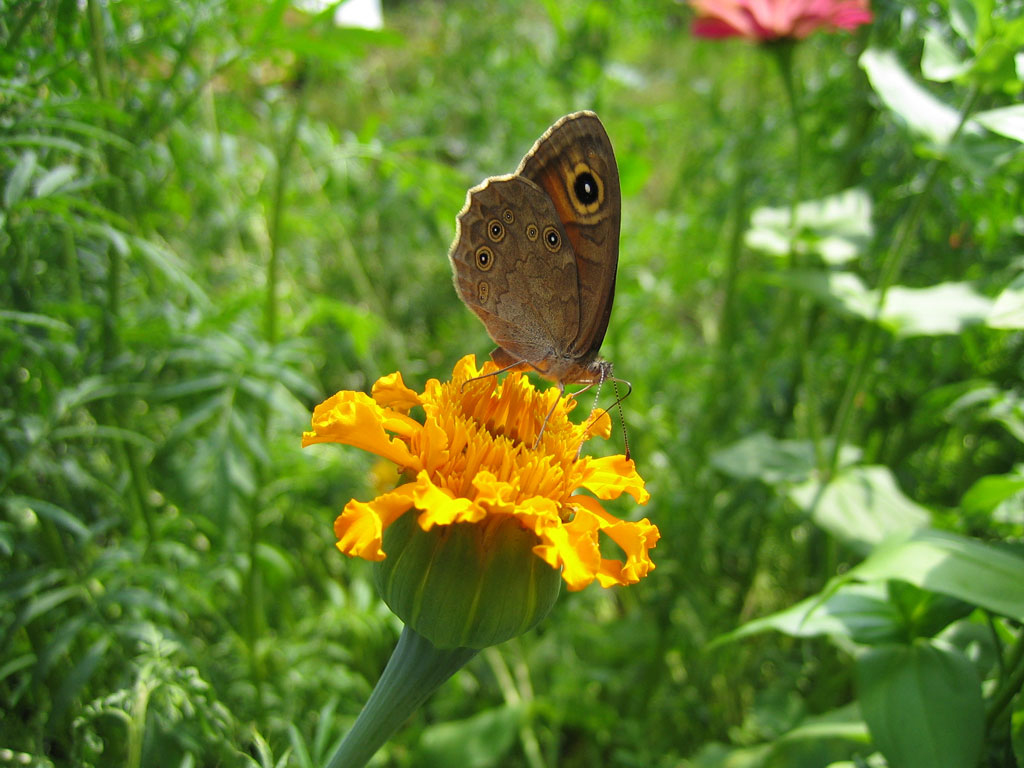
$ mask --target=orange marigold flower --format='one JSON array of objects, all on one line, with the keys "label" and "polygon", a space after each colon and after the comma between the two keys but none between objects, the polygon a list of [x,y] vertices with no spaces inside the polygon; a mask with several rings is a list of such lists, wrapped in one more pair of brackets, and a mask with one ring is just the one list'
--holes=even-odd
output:
[{"label": "orange marigold flower", "polygon": [[785,39],[802,39],[819,29],[831,31],[838,29],[852,30],[873,20],[867,0],[690,0],[690,4],[698,13],[693,25],[694,34],[701,37],[714,38],[740,36],[755,41],[765,41]]},{"label": "orange marigold flower", "polygon": [[[556,388],[538,391],[522,373],[510,373],[502,382],[495,376],[469,381],[497,369],[489,361],[479,370],[471,354],[456,363],[451,382],[429,381],[421,394],[406,387],[399,372],[380,378],[372,388],[372,395],[342,390],[315,408],[311,431],[303,434],[302,446],[329,441],[353,445],[393,461],[408,481],[368,502],[350,501],[335,522],[338,548],[347,555],[378,561],[387,557],[382,547],[383,531],[407,511],[418,510],[417,523],[426,532],[436,525],[483,522],[496,516],[511,517],[538,538],[533,552],[561,573],[570,590],[580,590],[596,579],[603,586],[634,584],[655,568],[648,552],[658,542],[659,530],[645,518],[637,522],[622,521],[605,512],[598,500],[629,494],[642,505],[650,499],[632,461],[621,455],[601,458],[577,457],[580,445],[595,430],[608,437],[611,422],[606,413],[579,426],[567,418],[576,401],[570,396],[560,398]],[[603,558],[598,544],[601,534],[617,544],[625,553],[625,560]],[[410,416],[411,409],[422,406],[422,422]],[[583,487],[594,496],[576,494]]]}]

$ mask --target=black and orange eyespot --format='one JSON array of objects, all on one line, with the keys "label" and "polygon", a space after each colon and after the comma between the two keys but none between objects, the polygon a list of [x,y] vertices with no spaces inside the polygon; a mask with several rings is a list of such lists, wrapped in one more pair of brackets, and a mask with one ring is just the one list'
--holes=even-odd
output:
[{"label": "black and orange eyespot", "polygon": [[481,303],[486,303],[489,297],[489,282],[482,280],[477,284],[478,300]]},{"label": "black and orange eyespot", "polygon": [[500,242],[503,238],[505,234],[505,226],[497,219],[491,219],[487,225],[487,233],[489,238],[494,242]]},{"label": "black and orange eyespot", "polygon": [[543,235],[543,242],[550,252],[556,252],[560,249],[561,243],[561,238],[557,229],[551,225],[545,228]]},{"label": "black and orange eyespot", "polygon": [[539,231],[538,227],[534,224],[529,224],[526,228],[525,232],[527,237],[531,242],[536,241],[539,235]]},{"label": "black and orange eyespot", "polygon": [[573,191],[578,201],[584,205],[591,205],[599,199],[599,188],[595,178],[589,171],[584,171],[576,176],[573,185]]},{"label": "black and orange eyespot", "polygon": [[510,224],[514,223],[515,219],[514,213],[510,208],[506,208],[503,213],[503,219],[506,224]]},{"label": "black and orange eyespot", "polygon": [[588,163],[580,162],[568,173],[566,179],[572,203],[579,214],[592,214],[599,210],[604,201],[604,185],[601,176]]},{"label": "black and orange eyespot", "polygon": [[494,255],[490,248],[482,246],[475,251],[475,259],[477,267],[483,271],[487,271],[492,268],[494,261]]}]

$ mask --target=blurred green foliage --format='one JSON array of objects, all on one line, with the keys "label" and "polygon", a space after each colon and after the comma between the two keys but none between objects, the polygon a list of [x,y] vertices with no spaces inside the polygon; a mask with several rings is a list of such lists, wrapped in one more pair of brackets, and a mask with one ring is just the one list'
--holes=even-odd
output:
[{"label": "blurred green foliage", "polygon": [[800,143],[772,50],[742,42],[697,40],[689,33],[690,9],[676,2],[389,3],[384,31],[344,28],[289,3],[24,0],[0,5],[0,605],[0,746],[31,765],[320,765],[330,755],[377,679],[401,628],[373,593],[366,565],[336,552],[330,523],[349,498],[370,499],[377,469],[354,448],[298,448],[312,406],[338,389],[362,389],[395,369],[416,389],[467,353],[491,349],[482,326],[455,297],[446,254],[467,187],[510,170],[548,124],[573,109],[596,109],[616,146],[624,199],[617,301],[602,352],[634,386],[624,410],[632,450],[653,497],[644,513],[661,527],[655,573],[633,588],[566,594],[537,631],[482,655],[439,692],[378,757],[379,766],[787,766],[923,764],[917,734],[886,719],[892,702],[915,702],[914,722],[941,722],[957,765],[1024,765],[1021,539],[1024,534],[1024,232],[1022,123],[1024,8],[1016,2],[875,3],[875,23],[851,35],[815,35],[793,50]]}]

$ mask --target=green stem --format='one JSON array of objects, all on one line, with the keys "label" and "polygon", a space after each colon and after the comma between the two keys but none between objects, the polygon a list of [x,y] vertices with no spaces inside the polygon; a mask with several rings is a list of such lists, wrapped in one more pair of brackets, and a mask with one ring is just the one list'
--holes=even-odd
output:
[{"label": "green stem", "polygon": [[[797,43],[791,40],[785,40],[771,45],[786,95],[794,139],[794,160],[792,192],[790,201],[789,234],[790,247],[788,268],[792,271],[797,265],[796,243],[799,233],[798,208],[803,196],[803,156],[805,140],[796,85],[793,70],[793,58]],[[814,321],[811,309],[804,298],[797,300],[798,314],[803,320],[795,326],[801,335],[797,343],[799,354],[799,370],[797,376],[803,383],[805,428],[814,448],[817,466],[824,468],[825,454],[822,442],[822,430],[820,425],[814,366],[811,351],[813,339]],[[799,382],[794,382],[794,392],[798,389]]]},{"label": "green stem", "polygon": [[328,764],[326,768],[359,768],[365,765],[418,707],[443,683],[477,654],[479,649],[465,648],[439,649],[422,636],[407,626],[403,631],[396,647],[381,677],[355,723],[342,742]]},{"label": "green stem", "polygon": [[[736,397],[747,394],[736,392],[732,386],[736,379],[734,375],[735,307],[743,253],[743,237],[748,225],[748,209],[750,181],[753,176],[753,166],[749,161],[754,141],[754,130],[744,126],[738,133],[734,150],[733,166],[735,174],[731,189],[729,233],[721,300],[717,322],[717,341],[714,352],[713,369],[707,379],[703,412],[706,425],[693,431],[702,443],[695,446],[698,457],[705,453],[704,444],[714,435],[722,436],[728,419],[734,418],[737,411]],[[746,79],[747,86],[746,103],[759,106],[763,101],[761,87],[761,57],[754,59],[755,73]],[[760,124],[759,113],[757,118],[747,122],[747,126]]]},{"label": "green stem", "polygon": [[986,713],[986,730],[990,732],[993,727],[1005,714],[1005,710],[1024,686],[1024,632],[1018,638],[1012,650],[1010,658],[1006,661],[1005,668],[1009,673],[1002,681],[995,692]]},{"label": "green stem", "polygon": [[[533,696],[526,667],[521,661],[517,665],[517,677],[521,680],[518,687],[501,653],[496,647],[490,647],[484,650],[484,655],[495,677],[507,705],[513,708],[525,708],[529,711],[528,705],[532,704]],[[520,742],[529,768],[546,768],[539,742],[528,717],[523,717],[519,729]]]},{"label": "green stem", "polygon": [[[833,428],[834,442],[827,466],[829,475],[835,471],[843,442],[852,423],[853,404],[865,385],[869,367],[875,356],[875,347],[880,331],[879,319],[883,311],[887,294],[900,272],[906,257],[909,245],[915,238],[919,223],[944,161],[943,157],[937,157],[930,162],[924,184],[896,236],[892,247],[887,253],[882,263],[872,318],[862,330],[863,337],[857,345],[859,354],[836,414]],[[960,120],[948,143],[952,144],[963,130],[980,94],[980,90],[976,87],[969,95],[960,115]]]},{"label": "green stem", "polygon": [[265,325],[265,337],[270,345],[276,344],[278,336],[277,285],[279,280],[281,224],[284,206],[284,198],[293,151],[297,138],[298,131],[305,114],[309,89],[306,84],[310,76],[308,63],[300,62],[296,69],[295,79],[298,84],[299,93],[277,160],[277,171],[273,193],[271,215],[269,226],[270,252],[267,271],[264,321]]}]

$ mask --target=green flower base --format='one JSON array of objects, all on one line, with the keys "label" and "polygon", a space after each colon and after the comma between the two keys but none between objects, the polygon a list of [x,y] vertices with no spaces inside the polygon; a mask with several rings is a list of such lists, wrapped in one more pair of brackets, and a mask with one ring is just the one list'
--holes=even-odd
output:
[{"label": "green flower base", "polygon": [[388,556],[374,567],[374,577],[384,602],[406,623],[439,648],[486,648],[525,633],[546,616],[557,598],[561,581],[560,573],[533,553],[538,537],[526,530],[511,516],[493,516],[482,522],[436,526],[424,532],[417,523],[414,509],[394,522],[384,533],[383,546]]}]

